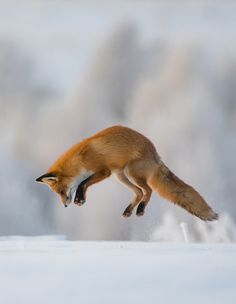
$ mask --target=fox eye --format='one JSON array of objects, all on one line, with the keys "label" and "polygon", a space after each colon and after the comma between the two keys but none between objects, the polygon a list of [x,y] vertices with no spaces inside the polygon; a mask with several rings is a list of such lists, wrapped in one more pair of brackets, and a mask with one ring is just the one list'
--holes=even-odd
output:
[{"label": "fox eye", "polygon": [[60,196],[61,195],[65,194],[64,193],[63,190],[59,191]]}]

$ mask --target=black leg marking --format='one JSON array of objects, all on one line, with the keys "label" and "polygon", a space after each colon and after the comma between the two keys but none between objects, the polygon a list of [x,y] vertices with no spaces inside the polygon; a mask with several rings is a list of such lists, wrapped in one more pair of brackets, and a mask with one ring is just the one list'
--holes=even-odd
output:
[{"label": "black leg marking", "polygon": [[136,215],[138,216],[142,216],[144,213],[145,207],[145,203],[144,202],[140,202],[137,208]]},{"label": "black leg marking", "polygon": [[125,210],[123,213],[123,217],[127,217],[131,216],[132,212],[132,204],[130,204]]},{"label": "black leg marking", "polygon": [[90,176],[79,184],[77,189],[76,192],[75,196],[74,203],[80,206],[84,204],[85,202],[85,191],[84,187],[86,183],[87,182],[93,177],[91,176]]}]

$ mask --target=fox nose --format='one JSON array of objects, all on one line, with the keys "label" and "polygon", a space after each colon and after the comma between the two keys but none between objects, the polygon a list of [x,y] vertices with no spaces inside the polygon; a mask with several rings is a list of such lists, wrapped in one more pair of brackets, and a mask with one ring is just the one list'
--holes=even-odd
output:
[{"label": "fox nose", "polygon": [[69,205],[65,204],[65,208],[66,207]]}]

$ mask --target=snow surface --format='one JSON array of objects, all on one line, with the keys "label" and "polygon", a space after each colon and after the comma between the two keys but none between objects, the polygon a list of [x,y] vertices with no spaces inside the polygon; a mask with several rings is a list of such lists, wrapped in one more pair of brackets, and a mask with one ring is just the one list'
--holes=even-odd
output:
[{"label": "snow surface", "polygon": [[167,303],[235,303],[236,289],[236,244],[170,244],[146,242],[95,242],[69,241],[62,237],[50,237],[20,237],[0,238],[0,303],[8,304],[23,303],[71,303]]}]

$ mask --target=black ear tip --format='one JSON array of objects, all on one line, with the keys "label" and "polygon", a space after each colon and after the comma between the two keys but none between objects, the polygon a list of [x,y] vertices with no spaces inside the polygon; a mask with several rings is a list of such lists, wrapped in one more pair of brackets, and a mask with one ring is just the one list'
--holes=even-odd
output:
[{"label": "black ear tip", "polygon": [[37,182],[41,182],[42,181],[41,177],[42,178],[41,176],[36,179],[34,180]]},{"label": "black ear tip", "polygon": [[43,183],[49,181],[56,181],[57,179],[57,175],[54,173],[47,173],[45,174],[44,174],[36,179],[36,182],[40,182]]}]

